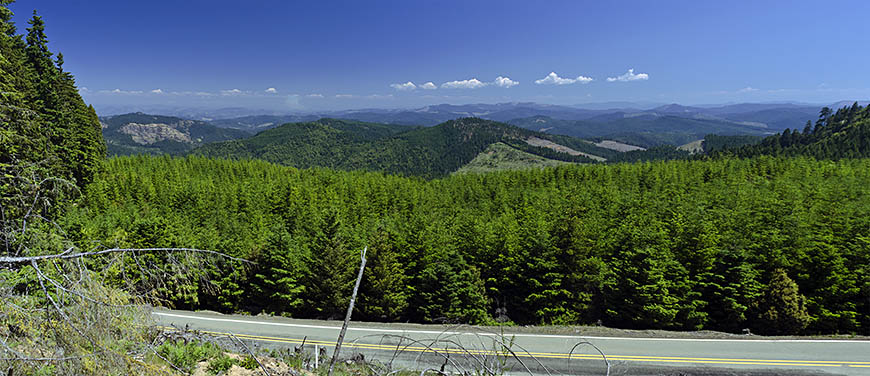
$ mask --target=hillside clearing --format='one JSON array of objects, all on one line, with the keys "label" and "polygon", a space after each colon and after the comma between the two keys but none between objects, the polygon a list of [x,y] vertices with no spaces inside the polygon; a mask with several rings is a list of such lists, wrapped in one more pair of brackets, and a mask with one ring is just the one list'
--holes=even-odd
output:
[{"label": "hillside clearing", "polygon": [[583,156],[601,162],[606,161],[606,158],[591,154],[580,152],[565,146],[554,143],[554,142],[536,137],[530,137],[525,140],[525,142],[532,146],[543,147],[551,149],[558,152],[565,153],[570,155],[579,156]]},{"label": "hillside clearing", "polygon": [[506,170],[519,170],[533,168],[541,168],[571,164],[570,162],[558,161],[535,155],[516,149],[504,143],[499,142],[491,145],[485,150],[479,154],[470,162],[455,172],[455,174],[474,173],[481,173]]}]

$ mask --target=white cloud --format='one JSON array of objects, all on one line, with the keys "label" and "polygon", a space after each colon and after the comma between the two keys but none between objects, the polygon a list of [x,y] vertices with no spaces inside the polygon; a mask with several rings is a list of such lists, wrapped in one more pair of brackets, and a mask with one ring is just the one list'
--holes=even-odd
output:
[{"label": "white cloud", "polygon": [[454,89],[474,89],[483,87],[489,85],[475,78],[471,78],[466,80],[445,82],[441,86],[441,88]]},{"label": "white cloud", "polygon": [[563,78],[559,76],[554,72],[551,72],[544,78],[536,80],[535,83],[541,85],[549,84],[550,85],[564,85],[578,83],[585,84],[594,80],[590,77],[586,77],[581,75],[576,78]]},{"label": "white cloud", "polygon": [[81,87],[80,89],[79,87],[79,92],[84,93],[89,92],[89,89],[86,87]]},{"label": "white cloud", "polygon": [[321,98],[325,97],[321,94],[314,93],[312,94],[307,94],[306,97],[311,98]]},{"label": "white cloud", "polygon": [[607,78],[607,82],[612,82],[616,81],[625,82],[641,80],[648,80],[649,76],[645,73],[641,73],[635,74],[633,69],[629,69],[626,73],[617,77],[611,77]]},{"label": "white cloud", "polygon": [[110,91],[104,90],[102,90],[98,93],[105,94],[107,93],[112,94],[119,94],[123,95],[136,94],[141,94],[144,92],[136,90],[130,91],[122,90],[117,88],[115,89]]},{"label": "white cloud", "polygon": [[366,99],[385,99],[391,98],[395,97],[391,94],[384,95],[378,94],[373,94],[365,96]]},{"label": "white cloud", "polygon": [[224,95],[237,95],[242,93],[243,92],[239,89],[235,88],[234,89],[226,90],[221,90],[221,94]]},{"label": "white cloud", "polygon": [[354,98],[354,95],[350,94],[336,94],[335,97],[336,98],[342,99],[347,98]]},{"label": "white cloud", "polygon": [[426,83],[419,85],[419,88],[426,90],[433,90],[437,89],[437,86],[432,82],[426,82]]},{"label": "white cloud", "polygon": [[389,86],[397,90],[404,91],[411,91],[416,89],[417,87],[413,82],[409,81],[405,83],[394,83]]},{"label": "white cloud", "polygon": [[215,94],[207,92],[182,91],[173,91],[169,92],[162,92],[162,93],[175,96],[214,96]]},{"label": "white cloud", "polygon": [[744,88],[738,90],[738,93],[748,93],[758,91],[759,89],[751,87],[752,86],[748,86]]},{"label": "white cloud", "polygon": [[273,94],[278,92],[277,91],[276,88],[272,87],[265,89],[266,94],[267,93]]},{"label": "white cloud", "polygon": [[161,88],[160,90],[159,88],[157,89],[151,90],[150,92],[154,94],[162,94],[164,93]]},{"label": "white cloud", "polygon": [[509,88],[513,86],[519,85],[519,81],[514,81],[507,77],[504,77],[500,76],[495,79],[494,83],[495,85],[500,87]]}]

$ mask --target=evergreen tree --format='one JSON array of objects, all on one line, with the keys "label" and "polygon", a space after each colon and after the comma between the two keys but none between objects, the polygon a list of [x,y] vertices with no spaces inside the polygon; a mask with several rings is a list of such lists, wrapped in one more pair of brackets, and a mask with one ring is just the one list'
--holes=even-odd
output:
[{"label": "evergreen tree", "polygon": [[283,229],[275,229],[267,241],[267,246],[259,256],[255,259],[257,266],[252,279],[252,289],[256,298],[253,302],[255,310],[278,314],[291,314],[299,311],[305,302],[303,298],[306,293],[304,276],[308,273],[305,260],[300,253],[300,244],[297,244],[292,235]]},{"label": "evergreen tree", "polygon": [[105,147],[98,118],[93,110],[84,103],[75,86],[74,79],[70,73],[61,71],[63,56],[59,55],[57,61],[53,60],[49,48],[43,19],[35,13],[29,22],[26,38],[15,35],[15,28],[11,21],[12,12],[7,7],[10,2],[5,0],[0,3],[0,81],[0,96],[3,100],[0,106],[0,121],[4,125],[0,133],[0,168],[7,170],[16,166],[26,165],[39,169],[38,175],[66,179],[74,182],[81,188],[85,186],[99,169],[105,156]]},{"label": "evergreen tree", "polygon": [[[57,78],[58,71],[51,58],[52,54],[49,50],[47,37],[45,33],[45,24],[41,17],[39,17],[34,9],[33,16],[28,22],[31,26],[27,30],[27,34],[26,38],[27,46],[25,50],[28,64],[33,68],[33,82],[35,82],[35,95],[31,100],[36,106],[45,108],[48,114],[53,115],[58,103],[57,96],[55,91],[53,85]],[[64,135],[55,135],[55,137],[61,137]]]},{"label": "evergreen tree", "polygon": [[758,318],[754,323],[754,330],[761,334],[790,334],[801,333],[807,326],[811,319],[806,310],[805,304],[806,300],[804,296],[799,293],[797,284],[790,278],[783,269],[775,269],[765,291],[757,305]]},{"label": "evergreen tree", "polygon": [[402,249],[408,246],[398,238],[398,234],[383,230],[376,233],[373,240],[368,248],[366,269],[364,273],[364,280],[361,286],[360,298],[357,307],[361,314],[368,319],[380,321],[395,321],[405,316],[408,307],[409,291],[407,284],[408,278],[405,271],[406,260],[401,259]]},{"label": "evergreen tree", "polygon": [[347,248],[345,237],[342,233],[341,223],[337,213],[329,210],[322,222],[322,226],[314,236],[306,262],[309,266],[308,273],[305,278],[306,293],[305,298],[307,309],[316,317],[328,319],[340,318],[346,311],[355,277],[356,252]]}]

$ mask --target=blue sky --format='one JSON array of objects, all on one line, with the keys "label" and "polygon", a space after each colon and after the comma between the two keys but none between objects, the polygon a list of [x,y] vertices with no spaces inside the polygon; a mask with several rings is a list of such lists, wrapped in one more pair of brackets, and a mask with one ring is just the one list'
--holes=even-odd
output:
[{"label": "blue sky", "polygon": [[440,103],[489,103],[515,101],[566,104],[624,101],[695,104],[710,103],[790,101],[817,103],[870,98],[870,21],[870,1],[422,1],[149,1],[90,0],[86,2],[29,0],[12,4],[20,33],[34,8],[45,18],[51,50],[64,53],[67,69],[75,74],[85,100],[100,108],[115,105],[158,105],[211,108],[234,106],[286,111],[323,110],[374,107],[411,107]]}]

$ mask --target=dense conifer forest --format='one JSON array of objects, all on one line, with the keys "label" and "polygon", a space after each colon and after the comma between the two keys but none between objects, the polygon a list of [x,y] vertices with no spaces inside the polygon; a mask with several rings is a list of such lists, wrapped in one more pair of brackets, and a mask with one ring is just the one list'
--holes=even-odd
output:
[{"label": "dense conifer forest", "polygon": [[357,309],[359,319],[391,321],[541,324],[602,324],[624,328],[709,329],[737,332],[744,328],[767,334],[824,333],[867,333],[870,328],[870,199],[870,162],[865,159],[847,159],[835,162],[803,158],[768,157],[559,167],[540,170],[459,175],[432,181],[374,173],[288,168],[263,162],[139,156],[110,159],[104,172],[87,188],[86,205],[72,208],[62,223],[76,239],[129,247],[188,246],[218,250],[257,261],[257,267],[236,269],[232,275],[217,274],[213,286],[180,285],[163,292],[177,307],[272,313],[297,317],[334,318],[341,314],[361,247],[369,246],[370,260]]}]

